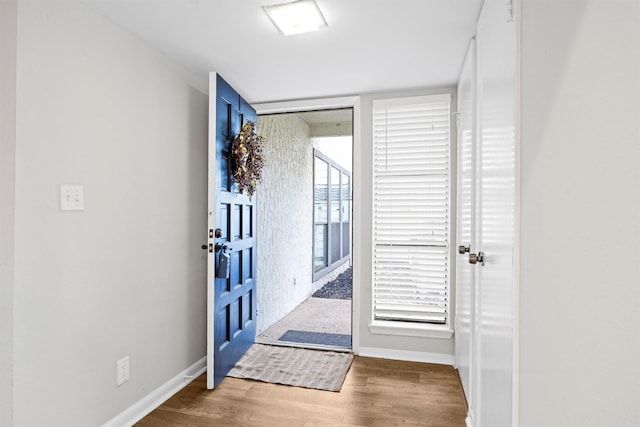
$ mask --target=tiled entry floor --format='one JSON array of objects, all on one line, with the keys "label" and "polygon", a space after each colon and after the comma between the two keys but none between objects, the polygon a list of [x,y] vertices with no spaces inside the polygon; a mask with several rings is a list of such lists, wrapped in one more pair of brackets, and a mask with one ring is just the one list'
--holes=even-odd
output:
[{"label": "tiled entry floor", "polygon": [[[310,297],[286,316],[258,336],[256,341],[264,343],[277,343],[281,344],[284,342],[279,340],[283,335],[289,331],[300,331],[326,333],[332,334],[351,335],[351,300],[319,298]],[[301,346],[308,347],[315,347],[314,345],[301,344]]]}]

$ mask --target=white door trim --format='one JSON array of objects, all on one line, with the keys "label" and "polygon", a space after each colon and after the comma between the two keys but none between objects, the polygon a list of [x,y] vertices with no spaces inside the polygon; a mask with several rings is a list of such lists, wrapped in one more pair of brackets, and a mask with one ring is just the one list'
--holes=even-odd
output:
[{"label": "white door trim", "polygon": [[513,14],[515,25],[515,106],[515,121],[514,125],[515,147],[514,212],[514,227],[513,292],[513,360],[512,367],[513,371],[512,386],[512,427],[519,427],[519,354],[520,342],[519,338],[520,316],[519,310],[520,304],[520,249],[521,187],[521,48],[522,44],[521,37],[522,21],[521,17],[522,5],[521,0],[512,0]]},{"label": "white door trim", "polygon": [[[209,113],[208,136],[208,189],[207,216],[208,220],[207,229],[211,230],[215,229],[216,219],[215,214],[217,181],[216,183],[216,117],[217,95],[217,73],[209,72]],[[215,281],[215,253],[207,252],[207,351],[206,355],[207,363],[207,389],[214,389],[214,331],[215,329],[214,302],[215,295],[214,291]],[[206,244],[212,244],[215,240],[209,237]]]},{"label": "white door trim", "polygon": [[[285,113],[340,108],[353,108],[353,166],[352,177],[360,176],[361,165],[360,161],[362,148],[360,135],[361,121],[360,96],[345,97],[323,98],[261,103],[252,104],[258,115],[265,114]],[[352,350],[354,354],[359,354],[360,341],[359,336],[361,301],[361,275],[358,269],[363,265],[361,246],[353,243],[361,241],[362,235],[362,223],[356,219],[352,224],[353,230],[352,252],[354,269],[353,274],[352,319]],[[353,218],[361,218],[362,205],[361,198],[357,195],[361,194],[361,184],[359,179],[354,179],[352,190],[354,195],[353,206]]]},{"label": "white door trim", "polygon": [[[491,239],[483,239],[483,220],[487,212],[483,212],[483,167],[478,167],[478,177],[479,183],[477,200],[479,212],[476,225],[479,231],[477,250],[488,251],[489,261],[493,255],[497,262],[488,262],[487,266],[477,270],[478,282],[480,325],[487,319],[487,315],[503,323],[502,340],[510,339],[511,360],[503,365],[504,359],[488,360],[487,354],[494,358],[491,346],[495,346],[496,334],[488,328],[484,331],[481,325],[475,350],[477,354],[478,381],[475,387],[477,398],[473,416],[469,418],[479,427],[486,427],[488,414],[492,414],[491,419],[496,419],[494,411],[499,404],[502,410],[510,398],[510,420],[501,419],[505,426],[518,427],[519,355],[519,304],[520,186],[520,24],[520,0],[509,0],[508,5],[514,7],[513,14],[505,13],[504,2],[492,0],[485,2],[478,22],[477,47],[477,60],[478,138],[479,146],[478,161],[482,165],[482,150],[495,144],[496,137],[486,129],[502,128],[510,132],[500,137],[501,147],[513,144],[513,168],[508,177],[513,179],[512,193],[507,195],[513,203],[511,210],[513,226],[510,238],[511,252],[503,251],[503,260],[497,261],[501,251],[506,245],[496,245],[496,232],[490,228]],[[495,370],[509,370],[511,387],[510,395],[496,396],[486,385],[491,380],[495,381]],[[496,276],[499,267],[506,273],[508,262],[510,279],[504,274],[500,279],[500,289],[510,292],[509,298],[498,301],[491,295],[500,293],[495,291],[498,283]],[[504,90],[498,91],[495,84],[497,79],[504,79]],[[493,171],[491,177],[494,181],[498,172]],[[491,274],[491,281],[482,277]],[[499,71],[495,71],[498,66],[496,61],[501,62]],[[498,312],[488,305],[498,306]],[[489,194],[494,199],[496,194]],[[487,341],[484,336],[491,336]],[[505,196],[504,191],[498,195]]]},{"label": "white door trim", "polygon": [[[458,100],[457,105],[458,115],[457,128],[458,164],[457,173],[458,196],[456,224],[458,245],[469,245],[470,252],[476,252],[476,175],[477,119],[477,105],[476,46],[474,37],[469,44],[461,73],[458,80],[457,93]],[[476,388],[478,365],[478,355],[475,349],[478,325],[476,321],[478,313],[476,309],[477,297],[477,286],[475,268],[468,263],[468,255],[456,256],[456,289],[455,356],[456,364],[459,368],[461,380],[467,399],[469,414],[473,413],[476,403],[477,392]],[[467,190],[469,199],[469,207],[468,218],[464,216],[464,199],[463,179],[465,172],[469,174],[471,179]],[[469,139],[469,159],[470,163],[467,167],[463,162],[465,144],[464,132],[470,132]],[[463,97],[465,93],[461,90],[465,84],[469,86],[470,106],[469,111],[464,110]],[[464,299],[469,303],[469,317],[464,320],[461,314],[461,303]],[[463,320],[468,322],[469,326],[468,337],[460,330],[460,324]],[[469,236],[463,236],[462,224],[469,219]],[[462,349],[465,344],[468,354],[461,357]]]}]

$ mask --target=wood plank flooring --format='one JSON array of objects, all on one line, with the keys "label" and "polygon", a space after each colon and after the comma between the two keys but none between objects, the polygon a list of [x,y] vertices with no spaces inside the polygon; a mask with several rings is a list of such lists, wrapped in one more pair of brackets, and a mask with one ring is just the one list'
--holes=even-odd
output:
[{"label": "wood plank flooring", "polygon": [[223,426],[227,427],[244,426],[302,426],[306,427],[333,426],[398,426],[465,427],[466,405],[456,372],[452,366],[386,360],[356,356],[341,391],[333,392],[315,390],[271,384],[228,377],[214,390],[206,390],[206,374],[202,375],[135,425],[141,427],[188,426]]}]

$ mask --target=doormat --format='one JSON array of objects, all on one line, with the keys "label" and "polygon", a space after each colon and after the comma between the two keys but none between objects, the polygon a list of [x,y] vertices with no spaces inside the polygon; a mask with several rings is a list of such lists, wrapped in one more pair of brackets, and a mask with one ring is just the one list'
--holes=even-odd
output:
[{"label": "doormat", "polygon": [[250,379],[266,382],[315,389],[331,391],[340,391],[349,369],[353,360],[353,354],[343,353],[257,344],[253,344],[227,375],[232,377]]},{"label": "doormat", "polygon": [[312,332],[293,330],[289,330],[277,340],[281,341],[311,344],[337,346],[351,348],[351,334],[340,334],[328,333]]}]

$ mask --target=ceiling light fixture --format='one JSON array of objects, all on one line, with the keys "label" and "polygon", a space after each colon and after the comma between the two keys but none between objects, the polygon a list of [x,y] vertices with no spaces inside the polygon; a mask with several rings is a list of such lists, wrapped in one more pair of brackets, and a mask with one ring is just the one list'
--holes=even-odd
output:
[{"label": "ceiling light fixture", "polygon": [[285,35],[289,35],[316,31],[328,25],[322,14],[315,0],[298,0],[287,3],[265,6],[263,8],[265,12],[279,31]]}]

